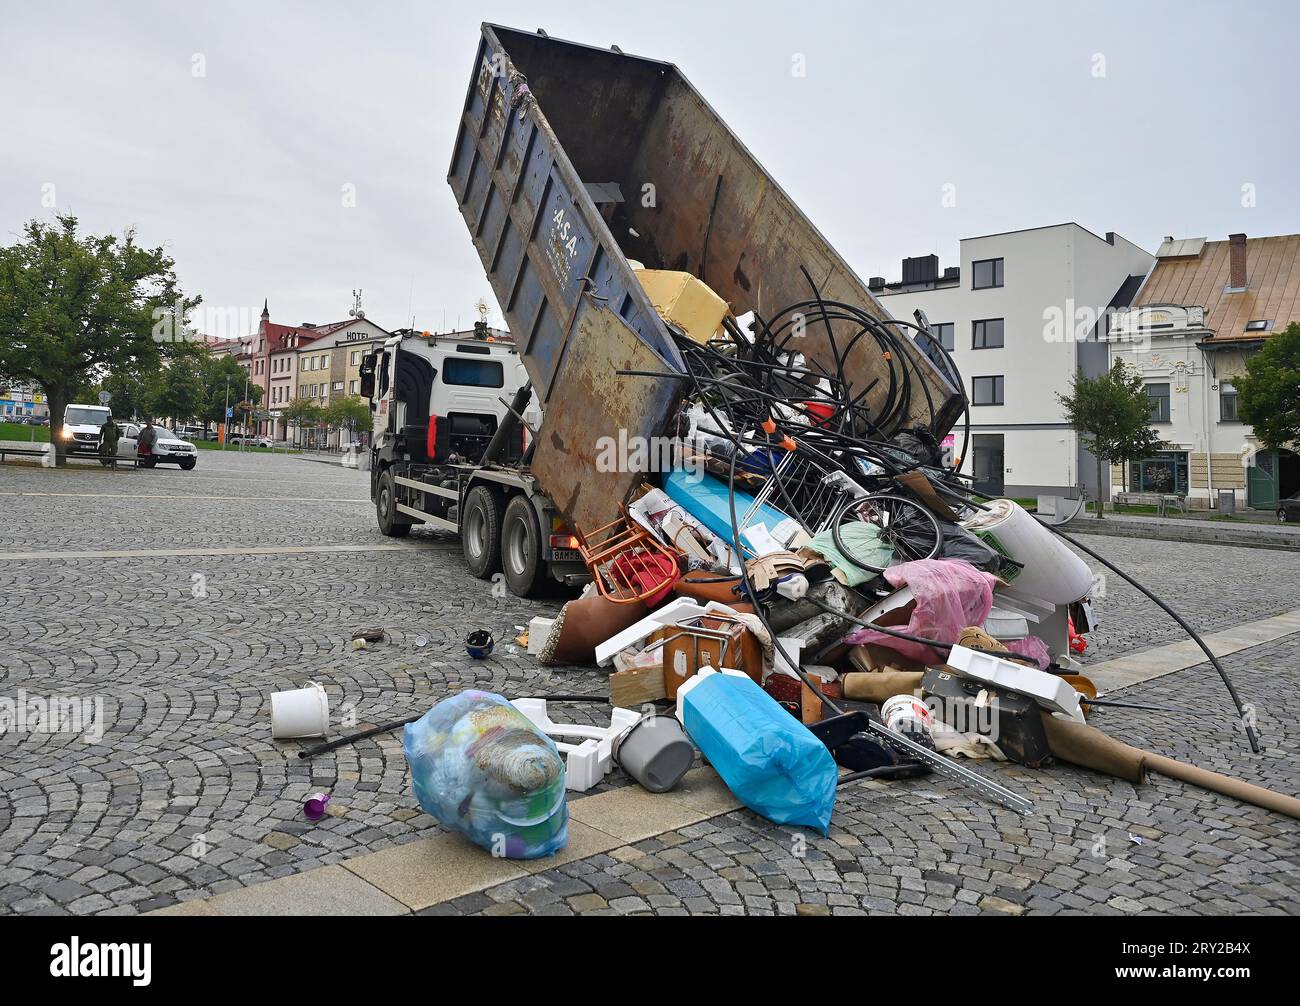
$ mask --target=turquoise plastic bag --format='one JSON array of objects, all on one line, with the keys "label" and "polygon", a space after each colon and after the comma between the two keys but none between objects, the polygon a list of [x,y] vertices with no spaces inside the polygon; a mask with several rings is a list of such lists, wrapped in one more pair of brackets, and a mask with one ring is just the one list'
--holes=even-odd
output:
[{"label": "turquoise plastic bag", "polygon": [[752,810],[775,823],[811,826],[827,834],[836,797],[837,767],[825,745],[751,679],[718,673],[702,678],[682,698],[683,724],[688,734],[736,797]]},{"label": "turquoise plastic bag", "polygon": [[[730,547],[733,543],[733,535],[729,491],[726,483],[707,474],[675,470],[664,479],[664,490],[671,499],[680,505],[721,539]],[[761,504],[745,526],[761,524],[770,532],[789,518],[785,513],[767,504]],[[735,493],[736,519],[741,520],[756,505],[754,497],[737,489]]]},{"label": "turquoise plastic bag", "polygon": [[404,730],[404,753],[411,770],[414,791],[421,807],[442,825],[461,833],[499,858],[526,859],[547,856],[567,845],[567,810],[564,762],[553,741],[501,695],[470,689],[443,700]]}]

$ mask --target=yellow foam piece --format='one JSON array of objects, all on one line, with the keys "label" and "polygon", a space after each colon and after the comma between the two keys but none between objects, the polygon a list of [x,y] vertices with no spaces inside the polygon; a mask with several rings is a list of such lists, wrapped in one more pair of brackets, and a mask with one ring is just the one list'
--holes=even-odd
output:
[{"label": "yellow foam piece", "polygon": [[686,272],[639,269],[635,273],[660,316],[680,328],[693,340],[702,343],[706,342],[717,333],[728,310],[728,305],[702,281]]}]

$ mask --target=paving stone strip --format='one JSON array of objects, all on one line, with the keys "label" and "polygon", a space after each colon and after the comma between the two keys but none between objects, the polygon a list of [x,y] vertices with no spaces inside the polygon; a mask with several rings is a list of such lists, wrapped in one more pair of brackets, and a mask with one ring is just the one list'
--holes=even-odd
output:
[{"label": "paving stone strip", "polygon": [[332,865],[201,900],[188,901],[149,913],[167,915],[246,915],[250,914],[305,915],[403,914],[416,912],[499,885],[601,854],[627,850],[633,842],[708,820],[741,806],[711,768],[695,768],[668,794],[652,794],[633,785],[593,795],[576,795],[569,800],[569,842],[555,855],[535,860],[509,860],[495,857],[454,832],[440,832],[434,837],[343,860]]}]

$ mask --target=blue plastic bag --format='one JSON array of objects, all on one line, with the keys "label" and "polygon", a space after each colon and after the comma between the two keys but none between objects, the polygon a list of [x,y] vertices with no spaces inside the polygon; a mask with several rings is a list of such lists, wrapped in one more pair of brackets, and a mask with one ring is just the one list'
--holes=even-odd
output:
[{"label": "blue plastic bag", "polygon": [[411,769],[413,789],[421,807],[443,826],[458,831],[496,856],[518,860],[547,856],[567,845],[567,811],[564,762],[553,741],[502,696],[474,689],[444,699],[404,730],[404,754]]},{"label": "blue plastic bag", "polygon": [[838,769],[826,746],[750,678],[716,673],[703,678],[682,697],[684,728],[733,793],[750,809],[775,823],[805,825],[827,834],[835,800]]}]

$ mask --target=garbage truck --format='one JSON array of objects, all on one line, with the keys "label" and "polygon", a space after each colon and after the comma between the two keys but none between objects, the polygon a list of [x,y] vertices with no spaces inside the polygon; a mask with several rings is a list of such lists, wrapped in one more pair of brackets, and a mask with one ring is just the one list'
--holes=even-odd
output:
[{"label": "garbage truck", "polygon": [[[466,558],[476,575],[490,575],[501,558],[503,533],[533,544],[507,582],[518,594],[550,578],[575,583],[584,575],[573,534],[607,525],[643,476],[605,464],[602,437],[650,440],[665,434],[684,396],[686,369],[669,325],[636,274],[639,268],[689,273],[725,302],[734,316],[770,317],[806,300],[850,304],[888,322],[891,317],[846,263],[673,64],[485,23],[472,65],[447,179],[512,336],[510,343],[473,340],[485,360],[499,360],[514,377],[471,408],[443,414],[432,397],[442,385],[427,373],[470,354],[407,334],[366,357],[361,388],[373,412],[371,487],[382,532],[402,536],[417,522],[461,532]],[[809,359],[843,374],[853,394],[868,403],[895,399],[897,361],[866,340],[858,343],[825,316],[808,327],[799,349]],[[963,392],[909,336],[899,347],[918,386],[875,434],[884,439],[919,425],[941,440],[966,407]],[[525,383],[529,407],[542,417],[525,455],[519,453]],[[515,403],[501,403],[515,383]]]}]

